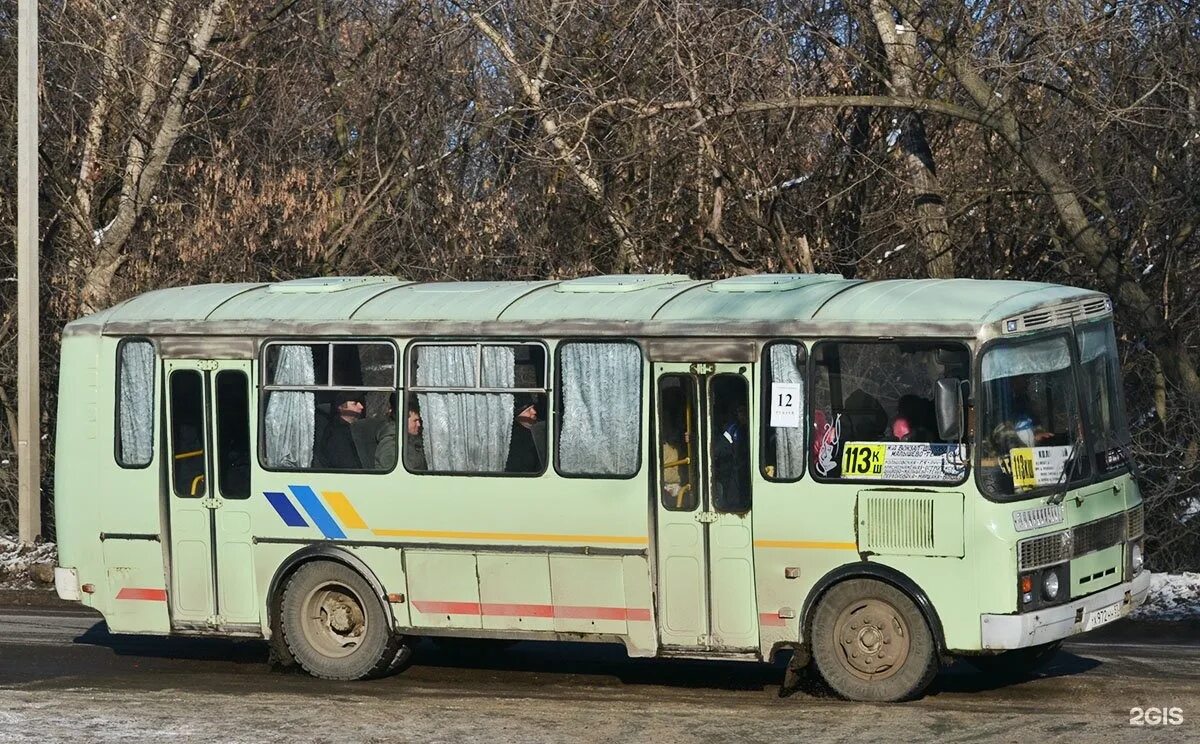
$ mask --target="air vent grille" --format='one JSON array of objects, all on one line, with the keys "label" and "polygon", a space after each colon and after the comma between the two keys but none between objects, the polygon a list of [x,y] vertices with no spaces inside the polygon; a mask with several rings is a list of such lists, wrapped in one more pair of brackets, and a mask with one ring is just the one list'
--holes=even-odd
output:
[{"label": "air vent grille", "polygon": [[1144,506],[1140,504],[1126,512],[1127,518],[1127,531],[1128,539],[1133,540],[1143,536],[1144,532]]},{"label": "air vent grille", "polygon": [[861,541],[864,548],[871,550],[906,551],[928,551],[934,549],[934,537],[933,522],[934,504],[931,498],[915,496],[865,499],[862,503],[864,513],[860,515],[864,530]]},{"label": "air vent grille", "polygon": [[1028,331],[1044,328],[1066,325],[1072,322],[1078,322],[1108,313],[1111,309],[1111,303],[1107,297],[1096,297],[1080,301],[1062,304],[1046,308],[1040,308],[1012,318],[1006,319],[1003,324],[1004,332],[1008,333]]}]

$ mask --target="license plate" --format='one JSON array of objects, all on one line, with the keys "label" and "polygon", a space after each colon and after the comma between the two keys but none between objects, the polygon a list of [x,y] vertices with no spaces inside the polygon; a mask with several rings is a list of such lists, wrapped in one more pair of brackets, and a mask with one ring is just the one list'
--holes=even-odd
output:
[{"label": "license plate", "polygon": [[1087,616],[1085,624],[1084,631],[1089,631],[1111,622],[1119,618],[1122,604],[1121,601],[1090,612]]}]

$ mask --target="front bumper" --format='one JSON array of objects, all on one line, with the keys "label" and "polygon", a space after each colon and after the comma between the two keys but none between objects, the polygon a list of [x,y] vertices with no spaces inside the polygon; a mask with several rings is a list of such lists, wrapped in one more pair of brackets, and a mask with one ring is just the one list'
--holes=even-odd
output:
[{"label": "front bumper", "polygon": [[1121,602],[1118,617],[1125,617],[1145,600],[1150,584],[1150,571],[1144,570],[1130,581],[1065,604],[1023,614],[1003,615],[981,615],[982,647],[991,650],[1006,650],[1041,645],[1083,632],[1090,612]]}]

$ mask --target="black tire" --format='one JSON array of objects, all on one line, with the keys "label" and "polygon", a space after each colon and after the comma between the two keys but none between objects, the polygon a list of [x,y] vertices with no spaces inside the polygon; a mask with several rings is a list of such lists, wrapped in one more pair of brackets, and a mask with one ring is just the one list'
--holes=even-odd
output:
[{"label": "black tire", "polygon": [[1005,679],[1020,679],[1030,677],[1049,662],[1055,656],[1062,646],[1062,640],[1040,645],[1008,651],[993,655],[962,657],[969,663],[982,673]]},{"label": "black tire", "polygon": [[938,672],[939,658],[935,640],[920,610],[905,593],[890,584],[870,579],[851,579],[835,585],[822,596],[816,608],[811,626],[813,656],[820,674],[834,692],[851,701],[892,702],[913,699],[923,693]]},{"label": "black tire", "polygon": [[357,680],[381,677],[402,667],[411,656],[411,647],[391,628],[388,615],[370,584],[357,572],[343,564],[327,561],[317,561],[302,565],[287,581],[281,603],[279,624],[286,647],[297,663],[312,676],[332,680]]}]

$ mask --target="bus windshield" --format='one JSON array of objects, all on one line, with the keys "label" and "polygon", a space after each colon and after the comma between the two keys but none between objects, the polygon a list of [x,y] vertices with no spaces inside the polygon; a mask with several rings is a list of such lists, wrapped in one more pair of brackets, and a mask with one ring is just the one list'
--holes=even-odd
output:
[{"label": "bus windshield", "polygon": [[1071,365],[1071,353],[1067,335],[1036,340],[997,344],[985,352],[981,364],[981,405],[979,482],[985,493],[998,498],[1012,498],[1062,484],[1064,468],[1071,462],[1070,483],[1087,479],[1090,471],[1085,457],[1072,457],[1073,446],[1082,442],[1083,427],[1078,408],[1079,398]]}]

